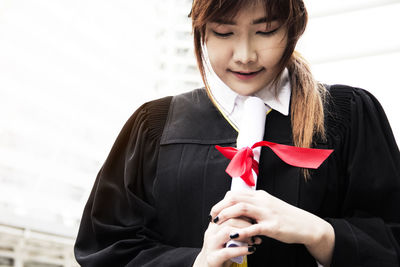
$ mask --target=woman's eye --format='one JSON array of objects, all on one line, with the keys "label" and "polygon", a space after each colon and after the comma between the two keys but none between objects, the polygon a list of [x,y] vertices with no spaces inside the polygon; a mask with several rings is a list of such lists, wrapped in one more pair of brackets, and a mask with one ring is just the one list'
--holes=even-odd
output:
[{"label": "woman's eye", "polygon": [[257,31],[256,33],[264,36],[268,36],[272,35],[278,31],[280,29],[278,28],[275,29],[271,31]]},{"label": "woman's eye", "polygon": [[219,37],[223,37],[223,38],[231,36],[233,33],[231,32],[224,33],[213,31],[214,34]]}]

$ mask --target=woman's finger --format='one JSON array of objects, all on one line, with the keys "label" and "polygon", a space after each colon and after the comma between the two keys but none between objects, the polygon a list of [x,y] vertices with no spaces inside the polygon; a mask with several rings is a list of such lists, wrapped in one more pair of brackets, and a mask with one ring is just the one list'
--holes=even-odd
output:
[{"label": "woman's finger", "polygon": [[236,228],[228,227],[224,225],[223,226],[214,224],[210,224],[208,229],[206,230],[204,238],[205,243],[208,249],[219,249],[225,247],[224,244],[226,244],[230,239],[230,233],[233,231],[237,231],[237,229]]},{"label": "woman's finger", "polygon": [[229,226],[233,228],[244,228],[249,226],[253,224],[251,219],[250,218],[241,216],[242,217],[233,217],[219,222],[218,224],[224,223],[224,224]]},{"label": "woman's finger", "polygon": [[239,233],[242,232],[239,230],[237,231],[235,231],[229,236],[231,240],[239,241],[242,242],[246,243],[251,246],[252,245],[259,245],[262,243],[262,239],[258,236],[244,235]]},{"label": "woman's finger", "polygon": [[266,236],[279,240],[284,241],[286,240],[281,240],[281,238],[280,234],[282,234],[279,228],[279,226],[274,223],[264,223],[262,224],[254,224],[248,227],[244,228],[238,229],[236,234],[237,238],[243,239],[250,238],[256,236]]},{"label": "woman's finger", "polygon": [[266,192],[262,190],[254,191],[247,190],[242,192],[236,192],[228,191],[225,196],[223,200],[214,205],[210,213],[210,220],[215,223],[221,218],[217,217],[221,211],[225,209],[238,203],[246,203],[254,205],[261,203],[265,206],[269,203],[271,195]]},{"label": "woman's finger", "polygon": [[200,252],[198,261],[206,264],[208,266],[221,266],[230,259],[235,257],[247,255],[253,253],[254,249],[252,245],[258,241],[254,238],[250,238],[242,239],[239,237],[235,240],[247,242],[251,246],[239,247],[226,247],[226,243],[231,240],[230,233],[238,232],[241,228],[245,228],[251,226],[251,223],[247,220],[240,218],[233,218],[235,219],[228,220],[223,223],[219,224],[210,223],[205,233],[203,246],[201,252]]},{"label": "woman's finger", "polygon": [[263,211],[259,206],[255,206],[255,205],[244,202],[240,202],[236,204],[228,207],[222,210],[222,211],[215,217],[219,219],[215,222],[217,224],[224,223],[224,222],[233,218],[242,217],[246,217],[248,221],[249,219],[251,223],[252,224],[256,222],[257,222],[258,218],[260,218]]},{"label": "woman's finger", "polygon": [[228,240],[225,238],[233,239],[243,242],[249,245],[260,244],[261,242],[261,238],[259,237],[241,237],[237,234],[240,229],[245,228],[246,228],[252,225],[251,220],[246,217],[242,217],[238,218],[234,218],[227,220],[220,225],[218,224],[213,224],[216,226],[224,227],[224,228],[228,228],[223,230],[220,230],[223,228],[216,227],[215,228],[217,233],[222,235],[226,234],[229,229],[228,238],[226,235],[224,240]]},{"label": "woman's finger", "polygon": [[256,249],[254,246],[245,246],[241,247],[229,247],[219,250],[215,253],[215,257],[222,259],[225,261],[227,261],[233,258],[241,256],[249,255],[254,253]]},{"label": "woman's finger", "polygon": [[[225,221],[225,222],[220,224],[210,223],[205,233],[205,239],[208,248],[213,249],[217,249],[225,247],[224,245],[228,242],[231,238],[232,233],[236,233],[239,229],[249,227],[251,224],[248,219],[237,218],[233,218]],[[251,238],[242,239],[241,237],[236,240],[251,244],[252,241]]]}]

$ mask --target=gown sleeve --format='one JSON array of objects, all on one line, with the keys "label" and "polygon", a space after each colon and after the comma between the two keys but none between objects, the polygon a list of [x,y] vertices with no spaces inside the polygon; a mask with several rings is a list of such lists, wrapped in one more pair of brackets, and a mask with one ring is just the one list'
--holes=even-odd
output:
[{"label": "gown sleeve", "polygon": [[343,161],[344,173],[340,183],[342,188],[340,214],[337,218],[331,218],[327,219],[333,226],[335,233],[335,246],[331,266],[400,266],[400,173],[400,154],[391,129],[385,114],[379,102],[369,93],[361,89],[354,89],[348,92],[344,89],[343,94],[351,95],[350,100],[346,105],[349,112],[348,122],[349,126],[345,134],[342,150],[338,152]]},{"label": "gown sleeve", "polygon": [[127,122],[120,133],[97,177],[84,210],[79,231],[74,249],[75,256],[80,265],[84,267],[119,266],[191,266],[199,252],[198,248],[173,247],[165,244],[155,225],[156,211],[152,191],[152,186],[156,171],[157,158],[162,131],[165,124],[171,98],[169,97],[145,104],[137,110]]}]

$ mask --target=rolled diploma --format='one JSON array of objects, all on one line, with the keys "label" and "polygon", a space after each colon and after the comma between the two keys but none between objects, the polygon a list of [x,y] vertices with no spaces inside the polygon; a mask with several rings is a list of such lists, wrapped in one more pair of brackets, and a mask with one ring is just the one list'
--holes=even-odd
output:
[{"label": "rolled diploma", "polygon": [[[237,148],[250,147],[255,143],[263,140],[265,126],[266,114],[269,109],[260,98],[250,96],[245,100],[242,112],[241,120],[239,124],[239,132],[237,140]],[[231,191],[255,190],[257,186],[249,186],[245,183],[241,177],[233,177],[231,185]],[[227,243],[227,247],[247,246],[247,243],[232,240]],[[254,159],[259,162],[261,147],[253,149]],[[243,257],[236,257],[231,259],[231,261],[241,264],[243,261]],[[257,185],[257,177],[256,173],[252,170],[255,183]]]}]

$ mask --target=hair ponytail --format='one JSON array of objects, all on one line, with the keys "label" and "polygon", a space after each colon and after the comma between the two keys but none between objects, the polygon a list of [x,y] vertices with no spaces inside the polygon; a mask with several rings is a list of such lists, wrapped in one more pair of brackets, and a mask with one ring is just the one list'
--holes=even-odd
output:
[{"label": "hair ponytail", "polygon": [[326,95],[326,90],[324,86],[315,81],[308,65],[304,58],[298,53],[294,51],[288,65],[288,69],[290,74],[292,90],[291,107],[292,129],[293,141],[295,146],[304,147],[311,147],[315,136],[318,136],[323,139],[325,138],[324,115],[323,103]]},{"label": "hair ponytail", "polygon": [[[312,146],[316,136],[325,141],[324,110],[324,103],[327,93],[327,91],[325,87],[314,79],[308,64],[302,56],[298,53],[294,51],[288,65],[288,69],[290,74],[292,90],[291,105],[291,121],[293,142],[295,146],[309,148]],[[310,177],[309,170],[304,168],[302,172],[306,180]]]}]

